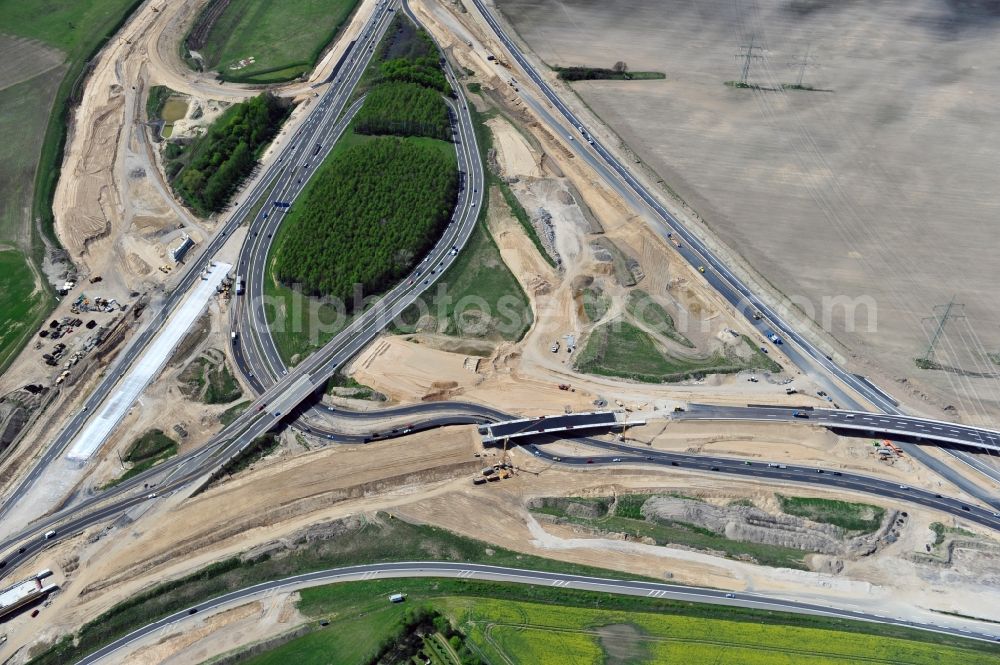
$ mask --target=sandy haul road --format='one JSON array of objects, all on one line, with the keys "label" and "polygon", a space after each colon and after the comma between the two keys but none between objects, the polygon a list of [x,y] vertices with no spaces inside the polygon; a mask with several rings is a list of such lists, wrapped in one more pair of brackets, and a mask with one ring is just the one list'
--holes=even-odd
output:
[{"label": "sandy haul road", "polygon": [[[634,212],[573,158],[559,139],[545,129],[496,73],[497,68],[486,60],[474,26],[467,27],[437,3],[414,2],[412,6],[430,30],[461,66],[474,73],[466,79],[482,84],[483,95],[470,94],[470,101],[480,109],[497,108],[504,114],[487,121],[497,150],[490,160],[532,217],[542,208],[550,213],[561,268],[552,268],[540,255],[497,191],[491,192],[487,224],[504,260],[529,298],[535,323],[519,343],[492,344],[492,354],[479,361],[465,355],[460,341],[449,344],[423,335],[384,338],[362,353],[346,370],[360,381],[400,402],[457,397],[478,401],[520,414],[530,405],[533,413],[591,409],[595,399],[620,400],[633,407],[658,405],[668,409],[683,401],[721,401],[738,404],[765,399],[777,403],[821,403],[803,394],[789,398],[779,383],[748,383],[749,375],[719,376],[672,385],[651,385],[580,374],[573,369],[571,354],[550,352],[553,342],[573,333],[581,349],[591,328],[618,315],[629,290],[618,284],[609,263],[598,260],[590,243],[599,238],[611,240],[642,267],[645,277],[637,284],[682,323],[690,322],[684,333],[697,343],[699,355],[725,348],[740,324],[694,271],[677,259],[674,251],[636,221]],[[576,286],[581,277],[602,288],[614,307],[601,321],[591,322],[582,314]],[[805,377],[793,375],[800,392],[811,388]],[[557,385],[569,383],[576,392],[559,391]],[[669,349],[682,358],[691,351],[681,348]]]},{"label": "sandy haul road", "polygon": [[[473,429],[431,433],[356,448],[338,447],[291,456],[284,450],[245,473],[188,501],[162,496],[113,526],[103,527],[45,553],[30,565],[53,568],[63,589],[46,609],[45,630],[24,616],[8,623],[8,643],[0,647],[0,656],[9,655],[17,646],[52,638],[152,584],[182,576],[209,563],[254,548],[264,551],[277,542],[294,542],[330,520],[381,510],[413,522],[431,524],[517,551],[660,578],[668,572],[674,582],[774,593],[791,598],[817,600],[833,598],[902,616],[926,616],[930,609],[950,611],[976,607],[980,616],[994,616],[1000,592],[1000,544],[972,529],[953,546],[951,558],[932,561],[919,559],[934,535],[927,527],[932,521],[952,521],[923,508],[912,508],[898,540],[862,557],[811,557],[811,570],[772,569],[679,547],[650,545],[534,517],[526,507],[535,497],[608,496],[625,493],[680,493],[721,507],[743,498],[766,510],[775,510],[774,488],[751,481],[737,488],[708,474],[669,472],[621,465],[612,469],[564,470],[515,450],[514,457],[520,472],[513,480],[473,487],[468,479],[483,464]],[[262,622],[261,636],[285,629],[296,619],[279,597],[266,607],[246,606],[189,636],[172,637],[146,651],[150,659],[212,653],[249,638],[256,621]],[[793,494],[882,503],[872,497],[795,487]],[[235,633],[223,631],[209,641],[199,639],[224,625],[235,627]],[[809,446],[826,446],[825,436],[809,442]],[[759,444],[775,438],[773,432],[758,439]]]},{"label": "sandy haul road", "polygon": [[[702,235],[715,236],[728,246],[737,266],[787,295],[815,316],[814,333],[845,345],[860,372],[873,376],[916,411],[991,426],[1000,412],[999,368],[989,359],[1000,343],[990,292],[996,280],[989,231],[998,197],[987,175],[1000,152],[1000,142],[980,128],[994,124],[999,92],[994,77],[984,76],[976,63],[996,49],[996,13],[979,5],[915,2],[900,11],[831,3],[790,3],[771,0],[749,4],[628,1],[610,4],[565,1],[557,12],[538,0],[502,0],[495,3],[541,62],[551,65],[606,66],[623,59],[632,69],[665,71],[666,81],[582,82],[569,87],[551,78],[564,97],[626,161],[648,164],[647,181],[664,180],[703,220]],[[934,331],[933,308],[954,299],[965,306],[937,346],[935,360],[965,373],[918,370],[913,360],[923,354]],[[723,84],[739,78],[741,64],[732,57],[753,38],[756,46],[749,81],[768,90],[737,90]],[[824,324],[823,299],[840,297],[849,306],[829,309],[829,324]],[[823,92],[781,89],[800,77]],[[937,53],[935,59],[920,59],[918,53]]]}]

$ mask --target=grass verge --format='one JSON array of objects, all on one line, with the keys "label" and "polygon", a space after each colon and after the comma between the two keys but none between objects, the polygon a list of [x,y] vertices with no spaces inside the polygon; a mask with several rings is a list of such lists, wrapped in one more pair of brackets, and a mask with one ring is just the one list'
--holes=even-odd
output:
[{"label": "grass verge", "polygon": [[458,535],[436,527],[411,524],[381,513],[377,522],[344,523],[344,528],[331,528],[326,538],[303,539],[296,548],[274,556],[264,555],[253,559],[236,557],[213,564],[187,576],[160,584],[136,594],[93,619],[74,634],[61,637],[47,649],[31,658],[30,665],[57,665],[78,660],[103,645],[158,618],[229,591],[265,581],[321,569],[364,563],[417,560],[468,561],[552,571],[593,575],[621,579],[637,579],[633,575],[526,555]]},{"label": "grass verge", "polygon": [[105,484],[101,489],[107,489],[127,480],[176,455],[178,451],[178,443],[158,429],[151,429],[131,444],[122,461],[133,464],[121,476]]},{"label": "grass verge", "polygon": [[219,417],[220,422],[224,427],[228,426],[238,418],[250,406],[252,402],[248,400],[234,405],[225,410]]},{"label": "grass verge", "polygon": [[214,3],[208,4],[186,40],[189,49],[197,51],[203,58],[206,69],[216,69],[223,80],[242,83],[264,84],[290,80],[310,70],[339,31],[358,4],[358,0],[285,0],[278,4],[266,0],[231,0],[214,21],[209,18]]},{"label": "grass verge", "polygon": [[[481,662],[522,664],[571,663],[732,663],[824,665],[849,662],[931,664],[951,662],[975,665],[990,663],[1000,654],[999,646],[929,632],[815,616],[538,586],[467,580],[418,578],[351,582],[302,590],[299,611],[313,619],[311,632],[248,662],[263,665],[293,662],[305,665],[327,664],[332,653],[340,665],[370,663],[387,639],[394,639],[409,616],[419,612],[441,613],[464,638],[452,644],[469,643]],[[391,593],[404,593],[406,602],[392,605],[386,600]],[[430,662],[447,663],[445,652],[435,649]],[[331,621],[328,627],[320,627],[319,621]],[[624,634],[611,629],[630,628]]]}]

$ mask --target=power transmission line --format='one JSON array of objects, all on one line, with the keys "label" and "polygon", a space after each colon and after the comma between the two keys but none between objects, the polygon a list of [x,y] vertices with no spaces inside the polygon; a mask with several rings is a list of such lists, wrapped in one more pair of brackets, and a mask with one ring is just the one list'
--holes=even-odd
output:
[{"label": "power transmission line", "polygon": [[753,54],[755,50],[763,50],[763,47],[754,44],[754,41],[752,37],[750,44],[739,47],[740,51],[735,57],[738,60],[743,59],[743,64],[741,74],[740,85],[744,87],[748,85],[748,79],[750,68],[750,62],[754,59],[762,59],[763,56]]},{"label": "power transmission line", "polygon": [[924,318],[923,321],[935,321],[937,326],[926,351],[922,358],[923,362],[931,362],[935,347],[941,336],[948,321],[952,319],[965,318],[963,313],[952,313],[956,307],[960,311],[964,311],[964,304],[955,303],[954,296],[951,301],[946,305],[938,305],[933,307],[934,316]]},{"label": "power transmission line", "polygon": [[797,58],[788,64],[799,67],[796,88],[802,88],[803,87],[804,74],[806,67],[810,65],[811,53],[811,43],[807,48],[805,55],[800,58]]}]

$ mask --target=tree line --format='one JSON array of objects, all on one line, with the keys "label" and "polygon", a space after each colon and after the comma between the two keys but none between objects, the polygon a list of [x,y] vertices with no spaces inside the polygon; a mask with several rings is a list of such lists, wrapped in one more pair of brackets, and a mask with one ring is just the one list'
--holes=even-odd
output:
[{"label": "tree line", "polygon": [[369,92],[363,105],[356,117],[354,128],[357,132],[367,134],[388,134],[404,136],[423,136],[445,140],[450,139],[451,133],[447,107],[440,93],[413,83],[393,82],[379,85]]},{"label": "tree line", "polygon": [[229,108],[212,124],[206,134],[187,146],[169,146],[164,156],[169,160],[166,166],[167,173],[173,177],[172,185],[175,191],[197,213],[204,216],[223,209],[233,193],[252,172],[261,153],[276,134],[292,108],[288,103],[267,92],[257,97]]},{"label": "tree line", "polygon": [[284,222],[274,248],[274,274],[283,284],[300,285],[304,293],[349,300],[355,284],[361,284],[365,293],[374,293],[385,289],[409,272],[417,258],[430,249],[440,229],[446,224],[457,197],[457,173],[452,160],[438,148],[392,137],[377,137],[346,149],[314,176],[315,180]]}]

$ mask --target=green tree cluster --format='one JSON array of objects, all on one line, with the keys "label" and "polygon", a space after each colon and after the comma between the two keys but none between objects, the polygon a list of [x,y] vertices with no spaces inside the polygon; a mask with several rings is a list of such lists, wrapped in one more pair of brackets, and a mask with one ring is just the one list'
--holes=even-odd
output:
[{"label": "green tree cluster", "polygon": [[437,90],[442,93],[448,93],[450,89],[447,79],[440,67],[440,60],[435,54],[413,58],[395,58],[387,60],[381,63],[376,83],[399,82],[413,83],[428,88]]},{"label": "green tree cluster", "polygon": [[447,107],[440,93],[413,83],[392,82],[379,85],[369,92],[363,106],[356,116],[354,128],[356,132],[366,134],[387,134],[405,136],[424,136],[449,141],[451,133]]},{"label": "green tree cluster", "polygon": [[[176,156],[186,163],[180,170],[168,163],[166,172],[174,174],[173,187],[191,208],[203,216],[222,209],[232,194],[252,171],[260,154],[275,135],[290,111],[290,105],[271,94],[265,93],[246,102],[234,105],[215,121],[206,134]],[[178,152],[172,149],[168,156]]]},{"label": "green tree cluster", "polygon": [[447,221],[457,196],[457,175],[452,161],[436,147],[391,137],[378,137],[347,149],[321,168],[300,204],[296,205],[283,224],[274,249],[274,275],[283,283],[300,285],[305,293],[348,300],[356,284],[361,284],[365,293],[373,293],[388,287],[411,270],[415,257],[430,249],[439,230]]}]

